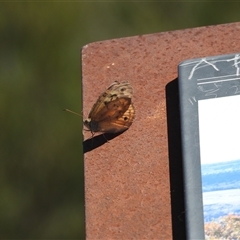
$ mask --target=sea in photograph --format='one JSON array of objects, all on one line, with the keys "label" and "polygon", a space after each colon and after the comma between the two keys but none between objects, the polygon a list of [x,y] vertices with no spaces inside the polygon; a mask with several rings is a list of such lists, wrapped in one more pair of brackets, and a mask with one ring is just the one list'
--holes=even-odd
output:
[{"label": "sea in photograph", "polygon": [[203,194],[204,216],[204,221],[207,222],[213,221],[220,217],[225,216],[229,214],[235,214],[240,215],[240,160],[236,160],[234,161],[223,162],[217,163],[207,164],[203,164],[201,168],[202,170],[202,184]]}]

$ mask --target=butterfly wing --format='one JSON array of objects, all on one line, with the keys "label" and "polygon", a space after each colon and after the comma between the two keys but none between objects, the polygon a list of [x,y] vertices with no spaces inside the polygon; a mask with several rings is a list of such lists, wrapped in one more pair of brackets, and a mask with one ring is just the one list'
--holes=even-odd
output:
[{"label": "butterfly wing", "polygon": [[101,132],[115,133],[124,131],[128,129],[131,125],[135,116],[135,110],[133,104],[130,104],[128,108],[124,113],[124,114],[117,116],[117,115],[108,119],[109,120],[102,121],[98,123],[98,126]]},{"label": "butterfly wing", "polygon": [[105,105],[101,107],[101,108],[97,114],[91,117],[91,120],[97,122],[105,121],[110,119],[122,116],[127,110],[129,106],[131,103],[131,99],[129,98],[116,98],[115,100],[108,102],[104,102],[103,104]]},{"label": "butterfly wing", "polygon": [[[106,116],[106,112],[109,112],[110,116],[115,111],[126,111],[131,102],[131,99],[133,94],[133,90],[131,86],[128,82],[118,83],[120,82],[114,82],[114,83],[110,85],[108,89],[101,95],[100,96],[97,101],[93,106],[89,114],[88,118],[92,120],[93,121],[100,121],[104,120]],[[127,99],[126,101],[122,100],[123,101],[118,101],[118,99]]]},{"label": "butterfly wing", "polygon": [[120,82],[114,82],[98,99],[96,103],[93,106],[91,111],[90,111],[88,119],[84,121],[84,125],[88,128],[93,132],[117,132],[126,130],[132,123],[135,115],[135,111],[133,106],[131,100],[133,94],[133,90],[131,86],[128,82],[118,83]]}]

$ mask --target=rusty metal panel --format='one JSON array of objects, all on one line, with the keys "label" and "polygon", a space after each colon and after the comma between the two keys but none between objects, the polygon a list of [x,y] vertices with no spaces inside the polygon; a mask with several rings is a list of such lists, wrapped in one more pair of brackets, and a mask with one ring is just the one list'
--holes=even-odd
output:
[{"label": "rusty metal panel", "polygon": [[168,140],[166,109],[166,85],[170,83],[177,78],[177,65],[185,59],[236,52],[240,50],[240,23],[227,24],[196,28],[116,39],[88,44],[83,48],[82,55],[83,115],[86,117],[99,96],[113,81],[129,81],[133,87],[134,92],[132,100],[136,110],[136,117],[131,127],[122,134],[93,135],[88,131],[83,131],[84,137],[85,192],[86,216],[86,233],[87,239],[172,239],[172,222],[171,207]]}]

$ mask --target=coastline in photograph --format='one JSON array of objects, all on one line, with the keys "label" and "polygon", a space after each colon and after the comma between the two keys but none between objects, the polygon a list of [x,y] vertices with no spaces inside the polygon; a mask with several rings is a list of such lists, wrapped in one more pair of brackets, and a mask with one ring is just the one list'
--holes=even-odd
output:
[{"label": "coastline in photograph", "polygon": [[229,214],[233,214],[240,215],[240,160],[236,160],[234,161],[222,162],[218,163],[206,164],[202,164],[201,168],[202,170],[202,181],[203,199],[204,215],[204,219],[205,223],[208,222],[213,221],[218,218]]}]

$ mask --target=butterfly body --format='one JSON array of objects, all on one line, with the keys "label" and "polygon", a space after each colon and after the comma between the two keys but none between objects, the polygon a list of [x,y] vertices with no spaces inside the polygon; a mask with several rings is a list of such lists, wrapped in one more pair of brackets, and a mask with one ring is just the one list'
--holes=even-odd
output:
[{"label": "butterfly body", "polygon": [[108,89],[102,94],[100,96],[97,101],[93,106],[89,114],[88,119],[84,120],[84,125],[92,132],[96,132],[115,133],[124,131],[128,129],[132,123],[135,116],[135,110],[133,106],[132,101],[133,90],[131,86],[128,82],[124,82],[120,83],[119,82],[115,82],[110,85]]}]

